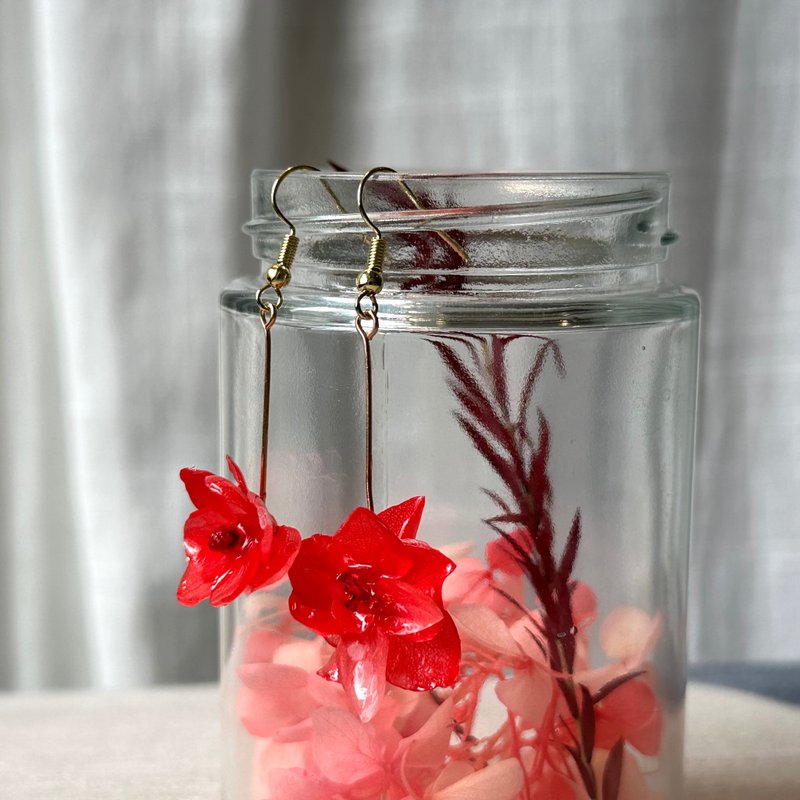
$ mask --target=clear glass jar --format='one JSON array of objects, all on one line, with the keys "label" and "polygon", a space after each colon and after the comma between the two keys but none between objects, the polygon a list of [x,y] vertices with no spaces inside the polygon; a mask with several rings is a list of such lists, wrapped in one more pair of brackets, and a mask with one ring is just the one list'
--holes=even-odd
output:
[{"label": "clear glass jar", "polygon": [[[381,331],[373,343],[375,500],[377,510],[423,494],[426,500],[418,537],[450,558],[455,567],[442,584],[441,613],[455,621],[461,652],[455,684],[418,692],[388,684],[378,710],[364,720],[339,684],[318,675],[337,645],[299,623],[288,610],[291,580],[240,598],[223,612],[223,684],[225,715],[224,793],[228,800],[314,798],[604,798],[682,798],[682,734],[686,655],[685,618],[697,368],[698,298],[666,279],[668,177],[656,174],[564,175],[404,175],[413,200],[393,174],[379,174],[368,185],[364,202],[388,242],[384,292],[379,297]],[[295,173],[280,188],[281,209],[296,224],[300,246],[274,335],[268,505],[275,518],[303,532],[333,535],[354,508],[363,504],[363,362],[354,322],[355,277],[367,261],[368,231],[356,210],[357,175]],[[263,335],[254,298],[260,279],[256,274],[236,282],[222,294],[222,445],[254,483],[258,474]],[[264,269],[275,261],[285,229],[274,217],[268,197],[276,172],[258,171],[253,174],[253,220],[245,226]]]}]

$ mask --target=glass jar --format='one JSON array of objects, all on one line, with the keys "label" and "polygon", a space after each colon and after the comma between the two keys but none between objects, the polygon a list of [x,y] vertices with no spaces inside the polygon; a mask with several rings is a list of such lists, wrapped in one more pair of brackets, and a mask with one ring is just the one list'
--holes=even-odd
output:
[{"label": "glass jar", "polygon": [[[602,798],[682,798],[682,733],[686,654],[685,620],[696,388],[699,302],[695,294],[668,282],[662,266],[673,237],[667,225],[669,179],[660,174],[478,175],[378,174],[365,189],[365,205],[386,239],[385,287],[380,296],[380,332],[372,343],[375,507],[380,510],[417,496],[426,498],[417,536],[451,566],[429,588],[437,621],[425,630],[387,634],[424,641],[437,626],[453,624],[459,653],[453,679],[414,687],[388,670],[378,703],[366,714],[353,701],[335,661],[345,633],[312,630],[288,609],[294,578],[236,600],[223,614],[224,792],[228,800],[314,798]],[[356,209],[357,174],[294,173],[280,188],[280,208],[297,227],[300,245],[273,337],[268,506],[277,520],[310,534],[335,535],[354,508],[363,505],[364,367],[354,320],[355,279],[367,259],[369,231]],[[253,274],[222,293],[222,444],[252,483],[258,478],[264,338],[254,294],[263,281]],[[275,261],[285,229],[272,212],[269,197],[276,172],[258,171],[252,176],[254,219],[244,227],[265,270]],[[354,586],[344,573],[322,575],[318,589],[344,603],[375,602],[378,583]],[[391,573],[390,558],[376,538],[373,571]],[[385,669],[368,643],[355,669]]]}]

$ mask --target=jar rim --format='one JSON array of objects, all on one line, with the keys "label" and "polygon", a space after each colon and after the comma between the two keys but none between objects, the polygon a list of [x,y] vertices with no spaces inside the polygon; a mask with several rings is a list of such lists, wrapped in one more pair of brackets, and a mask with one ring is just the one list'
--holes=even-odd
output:
[{"label": "jar rim", "polygon": [[[389,240],[397,268],[415,270],[413,248],[398,252],[391,240],[401,243],[410,234],[442,239],[454,232],[466,239],[465,251],[473,247],[469,268],[487,268],[486,254],[492,251],[491,265],[534,268],[539,270],[656,264],[665,260],[669,238],[667,217],[670,176],[662,172],[584,172],[580,173],[496,172],[376,172],[364,189],[364,206],[371,220]],[[336,265],[352,258],[347,249],[360,252],[353,259],[360,262],[363,236],[372,232],[358,210],[357,193],[361,173],[326,170],[294,172],[281,183],[278,199],[282,213],[292,222],[304,244],[326,252]],[[257,169],[252,174],[253,217],[242,229],[253,238],[253,254],[264,263],[274,261],[287,227],[273,211],[270,191],[281,170]]]},{"label": "jar rim", "polygon": [[[577,214],[590,215],[644,211],[666,201],[670,180],[668,173],[652,172],[584,173],[488,172],[466,173],[397,171],[376,173],[365,188],[365,207],[369,205],[369,214],[389,231],[405,231],[434,226],[445,222],[472,228],[494,224],[499,216],[513,225],[514,218],[522,215],[553,220]],[[280,207],[297,227],[331,227],[333,231],[364,227],[356,202],[357,187],[363,175],[359,173],[322,170],[318,172],[298,171],[287,178],[280,188]],[[275,217],[270,197],[273,183],[282,170],[258,169],[252,172],[253,219],[243,227],[251,235],[282,223]],[[437,190],[456,202],[442,204],[424,202],[427,195],[438,199]],[[401,187],[403,191],[390,196],[402,202],[386,208],[392,187]],[[382,203],[374,196],[379,192],[386,195]],[[483,202],[457,202],[464,199]]]}]

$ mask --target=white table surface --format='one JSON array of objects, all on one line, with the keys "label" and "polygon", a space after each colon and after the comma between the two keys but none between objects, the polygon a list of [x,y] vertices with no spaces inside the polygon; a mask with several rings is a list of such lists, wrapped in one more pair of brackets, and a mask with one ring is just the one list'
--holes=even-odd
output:
[{"label": "white table surface", "polygon": [[[0,694],[0,799],[12,800],[219,800],[219,753],[220,735],[217,694],[213,686],[160,688],[121,692],[81,692]],[[800,800],[800,708],[730,689],[694,684],[688,691],[686,761],[688,800]]]}]

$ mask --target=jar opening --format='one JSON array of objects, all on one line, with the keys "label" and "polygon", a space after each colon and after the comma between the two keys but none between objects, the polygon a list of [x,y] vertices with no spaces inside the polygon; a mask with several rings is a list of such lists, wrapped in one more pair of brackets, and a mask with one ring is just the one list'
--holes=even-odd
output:
[{"label": "jar opening", "polygon": [[[635,268],[621,283],[638,282],[637,274],[647,274],[649,280],[666,257],[669,240],[667,218],[669,179],[665,174],[482,174],[378,173],[364,187],[364,206],[387,242],[386,283],[405,290],[454,291],[471,286],[491,287],[522,281],[594,280],[586,275]],[[360,174],[335,172],[293,173],[279,188],[280,209],[296,227],[300,240],[295,279],[305,286],[348,287],[366,259],[368,239],[372,232],[356,209]],[[252,175],[253,219],[243,227],[253,240],[253,254],[267,266],[274,262],[287,227],[273,213],[270,195],[278,171],[257,170]]]}]

